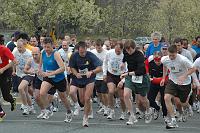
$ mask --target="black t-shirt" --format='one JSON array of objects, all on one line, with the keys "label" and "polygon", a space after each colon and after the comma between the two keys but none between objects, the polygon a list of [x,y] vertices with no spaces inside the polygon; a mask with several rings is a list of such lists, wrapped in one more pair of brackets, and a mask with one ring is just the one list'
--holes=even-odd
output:
[{"label": "black t-shirt", "polygon": [[158,78],[163,76],[163,64],[159,65],[160,66],[156,65],[157,64],[153,61],[155,60],[153,60],[149,62],[149,74],[151,78],[155,78],[154,77]]},{"label": "black t-shirt", "polygon": [[130,55],[126,52],[124,52],[124,56],[123,60],[124,64],[126,61],[128,66],[128,71],[130,72],[134,71],[136,76],[140,76],[146,74],[145,64],[144,63],[145,59],[144,56],[140,51],[136,50],[132,55]]}]

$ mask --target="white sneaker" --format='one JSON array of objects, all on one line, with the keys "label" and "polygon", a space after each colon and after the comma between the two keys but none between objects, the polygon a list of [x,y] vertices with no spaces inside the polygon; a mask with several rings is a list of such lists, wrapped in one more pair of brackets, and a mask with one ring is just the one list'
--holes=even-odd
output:
[{"label": "white sneaker", "polygon": [[41,112],[37,117],[37,119],[42,119],[45,114],[44,110],[43,112],[42,110]]},{"label": "white sneaker", "polygon": [[177,117],[177,122],[182,122],[183,120],[183,115],[181,114],[180,113]]},{"label": "white sneaker", "polygon": [[138,122],[138,120],[137,120],[135,115],[130,115],[129,118],[128,122],[125,123],[128,125],[133,125],[133,124]]},{"label": "white sneaker", "polygon": [[191,117],[195,114],[194,113],[192,109],[191,104],[188,109],[189,109],[188,112],[189,117]]},{"label": "white sneaker", "polygon": [[106,116],[108,116],[109,112],[109,108],[105,106],[103,115]]},{"label": "white sneaker", "polygon": [[95,97],[92,99],[93,103],[97,103],[98,101],[97,97]]},{"label": "white sneaker", "polygon": [[114,119],[115,115],[115,111],[111,109],[110,108],[110,113],[107,117],[107,119]]},{"label": "white sneaker", "polygon": [[159,116],[159,111],[155,109],[153,109],[153,116],[154,120],[157,120]]},{"label": "white sneaker", "polygon": [[98,105],[99,108],[102,108],[103,106],[102,102],[99,102]]},{"label": "white sneaker", "polygon": [[47,110],[48,117],[49,116],[53,116],[53,110]]},{"label": "white sneaker", "polygon": [[74,113],[70,112],[72,113],[66,113],[66,117],[64,121],[64,122],[69,123],[72,121],[72,114]]},{"label": "white sneaker", "polygon": [[141,112],[138,107],[137,109],[136,107],[136,114],[140,114]]},{"label": "white sneaker", "polygon": [[124,120],[125,119],[126,113],[124,112],[122,112],[120,117],[119,120]]},{"label": "white sneaker", "polygon": [[53,112],[58,112],[58,108],[57,107],[53,107]]},{"label": "white sneaker", "polygon": [[197,103],[195,101],[192,106],[192,108],[195,112],[197,109]]},{"label": "white sneaker", "polygon": [[153,113],[152,108],[149,108],[148,111],[145,111],[145,123],[150,123],[151,122],[153,117],[152,114]]},{"label": "white sneaker", "polygon": [[164,119],[163,117],[165,124],[166,124],[170,122],[170,118],[168,116],[164,116]]},{"label": "white sneaker", "polygon": [[103,114],[105,109],[103,108],[105,107],[101,107],[97,112],[97,114]]},{"label": "white sneaker", "polygon": [[33,106],[30,106],[29,109],[29,114],[36,114],[36,111]]},{"label": "white sneaker", "polygon": [[20,110],[23,110],[25,106],[26,105],[21,104]]},{"label": "white sneaker", "polygon": [[177,128],[178,126],[177,122],[175,121],[177,120],[172,120],[166,124],[166,129],[168,129]]},{"label": "white sneaker", "polygon": [[75,116],[78,116],[81,108],[79,105],[75,105],[74,108],[75,108],[74,113]]},{"label": "white sneaker", "polygon": [[84,111],[84,107],[80,107],[80,111]]},{"label": "white sneaker", "polygon": [[93,114],[93,110],[91,108],[91,111],[89,115],[88,114],[88,119],[93,119],[94,118]]},{"label": "white sneaker", "polygon": [[23,113],[21,114],[25,115],[29,115],[29,107],[24,105]]},{"label": "white sneaker", "polygon": [[42,115],[42,119],[49,119],[48,110],[45,110],[45,112],[43,116]]},{"label": "white sneaker", "polygon": [[196,107],[197,105],[197,113],[200,113],[200,102],[198,100]]},{"label": "white sneaker", "polygon": [[88,119],[89,118],[83,117],[83,122],[82,123],[83,127],[88,127],[89,126]]}]

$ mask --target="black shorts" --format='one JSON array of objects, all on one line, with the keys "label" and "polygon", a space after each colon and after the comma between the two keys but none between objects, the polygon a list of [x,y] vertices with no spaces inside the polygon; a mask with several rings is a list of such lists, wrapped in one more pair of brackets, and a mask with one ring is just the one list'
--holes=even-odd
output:
[{"label": "black shorts", "polygon": [[108,91],[107,84],[102,80],[96,80],[95,82],[95,86],[94,87],[97,91],[99,93],[108,93]]},{"label": "black shorts", "polygon": [[191,90],[191,84],[187,85],[179,85],[175,84],[172,80],[168,80],[167,84],[165,88],[165,94],[170,94],[174,96],[179,98],[182,103],[185,103],[186,102]]},{"label": "black shorts", "polygon": [[42,82],[42,80],[40,80],[36,75],[33,81],[33,85],[34,89],[39,89],[40,90]]},{"label": "black shorts", "polygon": [[[40,90],[42,82],[36,75],[33,81],[33,85],[34,89]],[[48,91],[49,96],[50,95],[54,95],[56,93],[56,89],[54,87],[52,88]]]},{"label": "black shorts", "polygon": [[29,83],[28,86],[31,86],[32,82],[33,84],[34,76],[27,75],[23,77],[22,80],[24,80],[28,82]]},{"label": "black shorts", "polygon": [[107,73],[107,83],[113,83],[117,86],[120,81],[121,81],[120,76],[121,75],[114,75],[108,72]]},{"label": "black shorts", "polygon": [[65,78],[62,80],[58,82],[54,82],[52,79],[48,78],[43,78],[43,81],[45,81],[49,83],[53,86],[54,90],[58,90],[60,92],[65,92],[66,91],[66,87],[67,83]]}]

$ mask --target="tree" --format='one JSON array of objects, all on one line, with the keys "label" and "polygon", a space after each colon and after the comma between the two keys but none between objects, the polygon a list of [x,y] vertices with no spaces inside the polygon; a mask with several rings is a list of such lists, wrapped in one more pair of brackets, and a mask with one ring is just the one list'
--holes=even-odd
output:
[{"label": "tree", "polygon": [[80,0],[82,1],[76,0],[44,0],[46,1],[40,0],[7,0],[5,3],[3,8],[7,8],[6,9],[3,13],[2,17],[5,22],[11,26],[13,26],[21,30],[25,31],[29,33],[34,33],[38,26],[41,26],[48,31],[54,26],[58,27],[58,25],[62,22],[72,23],[71,24],[71,25],[75,25],[80,31],[84,31],[85,32],[100,22],[99,15],[99,8],[94,4],[94,0]]}]

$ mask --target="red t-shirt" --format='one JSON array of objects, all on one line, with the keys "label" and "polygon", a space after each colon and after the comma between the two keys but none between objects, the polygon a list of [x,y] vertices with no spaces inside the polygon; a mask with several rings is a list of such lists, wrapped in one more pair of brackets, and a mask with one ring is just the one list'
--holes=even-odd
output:
[{"label": "red t-shirt", "polygon": [[9,65],[9,60],[14,60],[14,56],[10,50],[6,47],[2,45],[0,45],[0,68],[2,68],[6,66],[8,63]]}]

